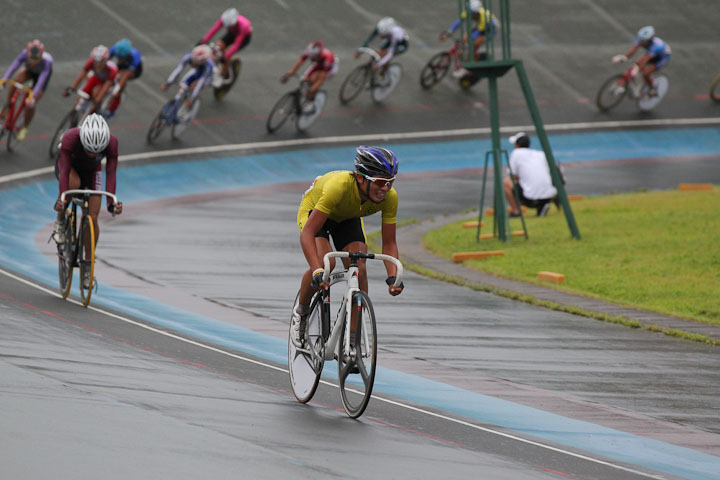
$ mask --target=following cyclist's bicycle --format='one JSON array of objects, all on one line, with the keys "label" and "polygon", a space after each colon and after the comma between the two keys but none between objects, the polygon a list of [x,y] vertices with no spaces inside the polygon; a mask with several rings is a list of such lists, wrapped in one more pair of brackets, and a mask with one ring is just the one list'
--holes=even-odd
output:
[{"label": "following cyclist's bicycle", "polygon": [[7,135],[6,145],[8,153],[13,151],[13,144],[16,140],[16,133],[21,127],[17,127],[17,122],[25,108],[26,100],[33,98],[33,89],[19,82],[12,80],[0,80],[0,85],[9,84],[16,88],[7,107],[7,113],[0,131],[0,141],[4,135]]},{"label": "following cyclist's bicycle", "polygon": [[[80,295],[83,306],[88,307],[95,282],[94,273],[96,236],[91,216],[89,214],[89,198],[94,195],[101,195],[111,197],[115,204],[119,203],[115,195],[106,191],[78,189],[66,190],[61,194],[60,201],[64,203],[66,196],[73,196],[65,212],[65,219],[61,233],[64,241],[57,243],[58,267],[60,293],[64,299],[68,297],[71,289],[73,273],[75,266],[79,269],[80,276],[79,285]],[[78,207],[81,211],[78,216]]]},{"label": "following cyclist's bicycle", "polygon": [[313,100],[308,99],[308,92],[310,88],[310,83],[303,79],[295,89],[284,94],[277,102],[271,111],[266,124],[267,131],[272,134],[279,129],[285,122],[289,118],[294,118],[296,127],[298,131],[302,132],[308,129],[321,114],[327,99],[327,93],[323,90],[318,90]]},{"label": "following cyclist's bicycle", "polygon": [[[336,318],[331,322],[330,303],[330,289],[317,291],[312,298],[309,313],[300,320],[302,346],[297,348],[289,338],[288,345],[289,374],[293,393],[299,402],[306,403],[311,400],[317,389],[325,361],[335,359],[338,363],[338,378],[342,402],[345,410],[350,417],[357,418],[364,412],[370,400],[376,371],[377,349],[377,330],[375,313],[369,296],[358,287],[358,259],[373,259],[391,262],[397,266],[395,286],[401,286],[403,270],[401,262],[392,256],[381,254],[368,254],[360,252],[329,252],[324,257],[325,274],[322,281],[332,285],[342,282],[347,284]],[[349,258],[349,267],[346,271],[330,272],[330,258]],[[294,312],[299,300],[299,295],[293,306]]]},{"label": "following cyclist's bicycle", "polygon": [[[463,68],[462,65],[463,45],[459,38],[453,37],[454,45],[446,51],[440,52],[431,57],[420,73],[420,83],[423,89],[429,89],[440,83],[448,73],[452,67],[453,73],[453,77],[457,79],[459,84],[463,89],[467,90],[480,80],[480,76]],[[486,52],[479,53],[478,60],[483,60],[487,58]]]},{"label": "following cyclist's bicycle", "polygon": [[194,119],[200,107],[200,99],[196,98],[191,107],[187,105],[187,101],[191,94],[191,90],[186,84],[181,82],[178,91],[174,97],[165,104],[152,122],[146,136],[148,143],[153,143],[158,137],[163,130],[167,127],[171,127],[171,138],[178,139],[180,135]]},{"label": "following cyclist's bicycle", "polygon": [[639,68],[637,64],[633,64],[622,74],[613,75],[602,84],[596,98],[596,103],[601,112],[606,112],[618,105],[625,97],[635,100],[638,108],[642,111],[650,111],[660,104],[669,89],[669,79],[664,74],[654,74],[653,81],[655,92],[651,93],[643,78],[639,73]]},{"label": "following cyclist's bicycle", "polygon": [[[111,100],[111,95],[106,95],[103,99],[99,107],[91,98],[89,94],[82,90],[77,90],[77,98],[71,110],[64,116],[51,139],[49,150],[49,154],[50,158],[56,158],[60,149],[60,143],[65,132],[80,125],[87,116],[93,113],[97,113],[105,117]],[[68,96],[72,91],[69,87],[63,91]]]},{"label": "following cyclist's bicycle", "polygon": [[368,62],[353,69],[344,81],[341,87],[339,96],[342,104],[347,104],[358,96],[364,89],[370,89],[373,100],[379,102],[385,99],[395,88],[399,82],[402,76],[402,68],[400,64],[396,63],[391,63],[377,69],[374,67],[381,58],[375,50],[365,47],[360,47],[357,51],[367,54],[370,58]]}]

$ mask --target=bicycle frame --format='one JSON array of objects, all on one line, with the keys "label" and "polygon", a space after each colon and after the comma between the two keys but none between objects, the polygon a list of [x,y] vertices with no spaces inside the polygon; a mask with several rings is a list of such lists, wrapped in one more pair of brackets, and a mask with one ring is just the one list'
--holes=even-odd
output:
[{"label": "bicycle frame", "polygon": [[[359,291],[358,267],[352,263],[347,270],[338,272],[330,273],[330,258],[350,258],[350,252],[329,252],[323,258],[325,273],[323,281],[328,282],[332,285],[341,281],[345,281],[347,285],[344,295],[342,306],[330,332],[329,289],[323,292],[322,330],[325,341],[325,349],[324,356],[325,360],[331,360],[336,357],[338,344],[342,325],[346,318],[350,318],[352,305],[351,301],[354,293]],[[399,286],[402,281],[403,269],[402,263],[394,257],[383,254],[367,254],[367,258],[389,261],[395,264],[397,268],[396,279],[394,286]],[[345,338],[345,345],[349,350],[349,338]],[[360,330],[367,336],[367,329]]]},{"label": "bicycle frame", "polygon": [[[14,132],[16,130],[15,125],[17,121],[24,109],[27,99],[32,99],[34,94],[32,89],[19,82],[12,80],[0,80],[0,85],[9,84],[13,87],[15,87],[8,109],[7,115],[3,126],[10,132]],[[18,96],[22,95],[19,105],[17,102]]]}]

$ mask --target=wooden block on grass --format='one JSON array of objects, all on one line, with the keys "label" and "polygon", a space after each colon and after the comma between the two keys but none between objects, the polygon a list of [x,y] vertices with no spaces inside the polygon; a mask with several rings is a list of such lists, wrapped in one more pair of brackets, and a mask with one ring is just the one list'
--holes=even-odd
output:
[{"label": "wooden block on grass", "polygon": [[[495,235],[490,233],[485,233],[487,234],[480,234],[478,238],[481,239],[490,239],[495,237]],[[517,231],[512,231],[511,234],[513,236],[524,236],[525,232],[522,230],[515,230]]]},{"label": "wooden block on grass", "polygon": [[505,251],[479,251],[477,252],[464,252],[454,253],[452,256],[452,260],[457,263],[468,260],[475,260],[484,259],[493,256],[503,256]]},{"label": "wooden block on grass", "polygon": [[494,234],[488,233],[484,234],[480,234],[479,236],[479,239],[489,239],[494,238]]},{"label": "wooden block on grass", "polygon": [[713,190],[713,184],[701,184],[685,183],[681,183],[678,187],[679,190],[684,191]]},{"label": "wooden block on grass", "polygon": [[[462,223],[463,228],[477,228],[478,226],[478,222],[476,221],[470,221]],[[480,226],[482,227],[484,226],[484,222],[482,222]]]},{"label": "wooden block on grass", "polygon": [[553,272],[543,271],[539,271],[538,274],[538,279],[541,281],[545,281],[558,284],[563,283],[565,278],[563,274]]},{"label": "wooden block on grass", "polygon": [[493,216],[494,214],[494,210],[493,208],[489,208],[485,210],[485,215],[489,216]]},{"label": "wooden block on grass", "polygon": [[569,195],[568,197],[568,201],[578,201],[583,200],[584,196],[582,195]]},{"label": "wooden block on grass", "polygon": [[524,236],[525,234],[526,233],[522,230],[514,230],[516,231],[512,231],[511,234],[513,236]]}]

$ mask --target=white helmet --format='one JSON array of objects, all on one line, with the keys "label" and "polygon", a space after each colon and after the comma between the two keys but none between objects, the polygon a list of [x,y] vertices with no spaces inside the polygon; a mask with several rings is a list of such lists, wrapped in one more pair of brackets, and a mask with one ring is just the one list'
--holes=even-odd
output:
[{"label": "white helmet", "polygon": [[480,11],[483,7],[481,0],[469,0],[469,9],[471,13],[476,13]]},{"label": "white helmet", "polygon": [[385,17],[380,20],[377,24],[377,29],[379,34],[383,35],[387,35],[391,33],[392,29],[396,26],[395,20],[391,17]]},{"label": "white helmet", "polygon": [[106,46],[102,45],[98,45],[92,49],[91,53],[91,57],[94,62],[103,62],[108,60],[109,56],[109,50]]},{"label": "white helmet", "polygon": [[655,30],[653,26],[646,26],[639,29],[637,37],[638,41],[648,41],[653,38],[655,34]]},{"label": "white helmet", "polygon": [[94,153],[102,152],[108,146],[110,139],[110,133],[109,128],[104,118],[100,115],[93,113],[84,120],[80,128],[80,140],[83,147],[86,151]]},{"label": "white helmet", "polygon": [[191,52],[191,57],[194,62],[198,63],[202,63],[206,61],[211,57],[212,53],[212,48],[208,45],[202,44],[193,48]]},{"label": "white helmet", "polygon": [[237,22],[239,13],[237,9],[233,8],[229,8],[222,13],[221,18],[222,22],[225,27],[229,27],[234,26]]}]

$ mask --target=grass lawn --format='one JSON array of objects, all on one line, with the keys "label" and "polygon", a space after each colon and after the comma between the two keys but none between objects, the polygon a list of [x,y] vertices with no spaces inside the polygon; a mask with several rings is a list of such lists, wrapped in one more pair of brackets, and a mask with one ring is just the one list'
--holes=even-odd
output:
[{"label": "grass lawn", "polygon": [[[564,274],[565,282],[555,288],[608,300],[617,303],[713,324],[720,325],[720,188],[709,191],[672,191],[639,193],[587,198],[571,204],[582,238],[579,242],[571,237],[564,215],[553,207],[546,218],[536,218],[533,210],[528,210],[526,220],[530,240],[513,236],[511,242],[503,243],[494,238],[475,241],[475,229],[463,229],[461,221],[430,232],[423,237],[423,246],[448,260],[454,252],[486,250],[505,250],[505,256],[465,262],[466,266],[516,280],[538,283],[537,274],[540,270]],[[483,233],[492,233],[493,217],[484,216]],[[522,230],[520,219],[510,219],[510,230]],[[478,220],[476,214],[467,220]]]}]

